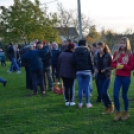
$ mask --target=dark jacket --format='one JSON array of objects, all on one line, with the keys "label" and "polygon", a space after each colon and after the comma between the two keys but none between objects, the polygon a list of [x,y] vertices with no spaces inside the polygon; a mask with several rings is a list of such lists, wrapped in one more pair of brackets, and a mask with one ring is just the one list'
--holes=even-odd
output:
[{"label": "dark jacket", "polygon": [[53,66],[57,66],[58,58],[60,54],[60,51],[58,50],[51,50],[52,54],[52,64]]},{"label": "dark jacket", "polygon": [[[103,59],[102,65],[104,70],[105,70],[104,74],[106,77],[110,77],[111,75],[112,69],[111,65],[112,61],[112,57],[111,54],[107,53],[105,53]],[[94,65],[95,69],[97,69],[100,73],[99,69],[99,65],[100,67],[99,62],[99,53],[97,53],[94,58]]]},{"label": "dark jacket", "polygon": [[90,52],[88,48],[89,47],[84,46],[80,46],[76,48],[74,53],[75,61],[75,67],[77,71],[87,70],[91,70],[93,74],[94,69],[93,71],[93,63],[90,56]]},{"label": "dark jacket", "polygon": [[73,52],[72,52],[68,50],[66,50],[66,51],[61,53],[58,59],[58,63],[57,67],[58,69],[58,73],[59,77],[74,78],[76,77],[76,74],[74,62],[74,57]]},{"label": "dark jacket", "polygon": [[48,45],[44,46],[44,49],[42,50],[47,49],[48,49],[48,53],[45,55],[44,56],[43,58],[42,56],[43,67],[46,68],[51,66],[51,64],[52,54],[49,46]]},{"label": "dark jacket", "polygon": [[10,61],[12,58],[19,58],[19,52],[16,50],[15,52],[14,47],[15,46],[11,45],[7,48],[7,50],[9,57]]},{"label": "dark jacket", "polygon": [[41,58],[48,54],[49,50],[47,49],[43,49],[45,50],[30,50],[23,54],[21,58],[22,64],[23,64],[27,63],[29,67],[32,72],[41,70],[42,68],[43,70],[43,66],[42,59]]}]

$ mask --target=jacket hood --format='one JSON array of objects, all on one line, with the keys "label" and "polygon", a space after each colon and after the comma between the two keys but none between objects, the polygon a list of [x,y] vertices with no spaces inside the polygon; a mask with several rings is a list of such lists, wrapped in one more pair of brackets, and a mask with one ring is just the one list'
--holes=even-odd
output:
[{"label": "jacket hood", "polygon": [[88,47],[84,46],[78,46],[75,50],[75,52],[79,53],[83,53],[89,51]]}]

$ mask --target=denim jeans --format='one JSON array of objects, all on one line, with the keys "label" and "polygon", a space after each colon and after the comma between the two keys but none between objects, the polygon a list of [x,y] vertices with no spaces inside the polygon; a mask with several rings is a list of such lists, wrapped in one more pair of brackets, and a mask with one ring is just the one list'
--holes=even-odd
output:
[{"label": "denim jeans", "polygon": [[6,80],[0,77],[0,81],[1,83],[5,83],[6,81]]},{"label": "denim jeans", "polygon": [[102,100],[105,106],[105,107],[109,107],[109,104],[110,106],[112,102],[107,92],[111,81],[111,78],[108,78],[102,75],[99,75],[98,73],[97,77],[98,83],[98,90],[100,91]]},{"label": "denim jeans", "polygon": [[45,85],[45,90],[46,88],[46,77],[45,76],[47,76],[49,86],[49,90],[52,90],[53,85],[52,76],[52,71],[51,66],[44,68],[44,78],[45,82],[44,81]]},{"label": "denim jeans", "polygon": [[45,91],[44,81],[43,70],[42,68],[42,70],[31,72],[32,80],[32,84],[34,92],[35,93],[39,92],[38,91],[38,82],[41,90],[41,91]]},{"label": "denim jeans", "polygon": [[75,85],[75,79],[73,78],[68,78],[62,77],[64,88],[64,98],[66,102],[74,102],[75,91],[75,87],[74,89]]},{"label": "denim jeans", "polygon": [[89,87],[89,91],[90,93],[88,94],[92,94],[93,89],[92,84],[92,73],[90,71],[90,78]]},{"label": "denim jeans", "polygon": [[101,91],[99,87],[99,81],[98,77],[99,79],[98,74],[95,74],[95,82],[97,90],[98,96],[97,97],[97,101],[101,101],[102,100]]},{"label": "denim jeans", "polygon": [[78,83],[79,89],[78,93],[79,103],[82,103],[83,91],[84,90],[86,98],[86,103],[89,103],[89,85],[90,79],[90,75],[81,74],[77,74]]},{"label": "denim jeans", "polygon": [[55,80],[55,76],[58,81],[59,83],[60,80],[58,76],[57,70],[57,66],[56,65],[52,65],[52,74],[53,82],[57,82]]},{"label": "denim jeans", "polygon": [[122,96],[124,103],[124,110],[127,111],[128,111],[129,102],[128,99],[127,95],[130,83],[131,83],[130,78],[131,77],[120,76],[116,76],[114,83],[114,94],[113,92],[114,96],[114,99],[115,107],[117,111],[120,111],[120,107],[119,96],[120,89],[122,86]]},{"label": "denim jeans", "polygon": [[20,68],[17,62],[16,58],[12,58],[11,61],[10,72],[11,70],[12,72],[14,67],[17,71],[20,71]]}]

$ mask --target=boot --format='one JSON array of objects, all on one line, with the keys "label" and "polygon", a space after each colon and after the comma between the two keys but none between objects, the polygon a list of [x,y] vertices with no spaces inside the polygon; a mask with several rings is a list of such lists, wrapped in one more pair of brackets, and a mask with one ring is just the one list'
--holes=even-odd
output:
[{"label": "boot", "polygon": [[109,107],[109,114],[112,114],[114,111],[114,104],[112,103]]},{"label": "boot", "polygon": [[101,113],[104,115],[109,114],[109,107],[107,107],[104,112]]},{"label": "boot", "polygon": [[121,116],[120,112],[116,111],[115,115],[113,120],[115,121],[119,121],[121,117]]},{"label": "boot", "polygon": [[114,104],[112,103],[109,107],[108,106],[102,114],[112,114],[114,111]]},{"label": "boot", "polygon": [[126,121],[130,116],[128,112],[126,111],[124,111],[121,118],[122,121]]}]

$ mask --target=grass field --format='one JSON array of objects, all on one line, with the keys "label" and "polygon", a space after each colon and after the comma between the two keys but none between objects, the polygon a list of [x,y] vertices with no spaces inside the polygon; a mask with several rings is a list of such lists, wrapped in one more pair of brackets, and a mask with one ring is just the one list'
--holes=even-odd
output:
[{"label": "grass field", "polygon": [[[25,88],[25,72],[23,68],[21,70],[22,74],[18,75],[14,73],[8,75],[6,71],[9,67],[9,65],[6,67],[0,67],[0,77],[7,78],[8,82],[6,87],[3,87],[0,83],[0,134],[134,134],[134,102],[130,100],[130,109],[129,111],[131,116],[128,121],[124,122],[121,121],[117,122],[113,122],[114,114],[110,115],[103,115],[101,114],[104,109],[103,103],[95,103],[96,97],[96,89],[94,84],[93,96],[91,97],[91,101],[93,105],[93,108],[88,109],[84,106],[82,109],[78,109],[77,105],[74,107],[65,107],[63,97],[62,95],[57,95],[51,92],[47,92],[48,96],[46,97],[41,96],[41,94],[31,97],[26,97],[24,96],[33,92]],[[132,99],[134,96],[134,81],[132,81],[129,92],[129,99]],[[113,78],[109,91],[110,96],[112,97],[113,87]],[[77,92],[78,88],[76,84],[76,104],[78,101],[78,97]],[[123,111],[123,104],[122,109]],[[121,101],[122,104],[122,98]]]}]

